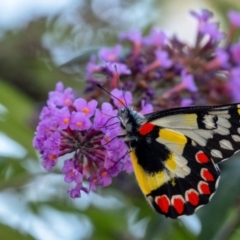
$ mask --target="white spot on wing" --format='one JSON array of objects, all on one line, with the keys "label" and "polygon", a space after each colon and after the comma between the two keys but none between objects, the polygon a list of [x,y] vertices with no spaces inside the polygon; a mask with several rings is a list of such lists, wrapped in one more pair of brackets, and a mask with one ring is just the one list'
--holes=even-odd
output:
[{"label": "white spot on wing", "polygon": [[221,152],[220,151],[216,149],[212,149],[210,153],[213,157],[222,158],[223,157]]},{"label": "white spot on wing", "polygon": [[233,146],[232,146],[231,142],[225,139],[221,140],[220,143],[219,141],[221,148],[231,150],[233,150]]},{"label": "white spot on wing", "polygon": [[226,128],[230,128],[231,127],[231,123],[226,119],[221,117],[219,117],[217,123],[217,124],[222,126]]},{"label": "white spot on wing", "polygon": [[232,137],[234,141],[239,142],[240,142],[240,136],[236,135],[231,135],[231,137]]},{"label": "white spot on wing", "polygon": [[198,115],[191,113],[193,114],[178,114],[173,116],[169,116],[163,117],[150,122],[152,123],[159,126],[167,128],[178,129],[180,129],[177,127],[181,126],[181,128],[188,129],[194,129],[198,127],[197,120],[196,122],[197,116]]},{"label": "white spot on wing", "polygon": [[199,129],[198,130],[194,130],[194,132],[195,132],[202,137],[207,140],[211,138],[213,138],[213,131],[209,130]]},{"label": "white spot on wing", "polygon": [[216,133],[222,135],[229,135],[230,133],[229,129],[226,128],[222,126],[218,125],[217,129],[213,131]]},{"label": "white spot on wing", "polygon": [[205,115],[204,118],[203,123],[204,123],[206,128],[209,129],[214,129],[215,128],[214,117],[216,116],[212,115]]},{"label": "white spot on wing", "polygon": [[230,112],[228,110],[225,110],[221,111],[210,111],[209,114],[214,115],[220,116],[224,118],[229,119],[230,118],[230,114],[227,114]]}]

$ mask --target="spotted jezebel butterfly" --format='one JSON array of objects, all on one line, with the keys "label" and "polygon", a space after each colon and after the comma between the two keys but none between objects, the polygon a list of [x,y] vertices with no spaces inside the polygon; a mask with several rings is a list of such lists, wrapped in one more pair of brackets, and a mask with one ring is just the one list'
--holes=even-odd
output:
[{"label": "spotted jezebel butterfly", "polygon": [[182,215],[192,215],[196,209],[203,205],[207,204],[216,190],[220,176],[220,172],[217,164],[231,156],[240,149],[240,104],[231,104],[233,105],[215,106],[204,106],[181,108],[175,108],[143,115],[126,106],[120,109],[118,114],[123,132],[122,136],[128,145],[136,178],[143,193],[147,199],[156,211],[170,218],[176,218]]}]

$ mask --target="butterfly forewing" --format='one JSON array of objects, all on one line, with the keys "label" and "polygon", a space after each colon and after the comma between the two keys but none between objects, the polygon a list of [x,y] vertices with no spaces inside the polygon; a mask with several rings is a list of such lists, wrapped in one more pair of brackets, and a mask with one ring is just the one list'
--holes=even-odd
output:
[{"label": "butterfly forewing", "polygon": [[175,109],[159,112],[159,118],[156,113],[153,119],[149,118],[150,122],[158,126],[165,128],[169,128],[178,132],[186,136],[191,139],[193,144],[197,145],[201,149],[208,154],[215,163],[218,163],[228,158],[240,149],[240,103],[231,105],[216,107],[196,107]]},{"label": "butterfly forewing", "polygon": [[130,140],[132,161],[136,177],[144,194],[156,211],[161,213],[168,217],[175,218],[182,215],[190,215],[200,206],[208,203],[211,197],[215,192],[219,178],[219,170],[216,164],[228,158],[240,149],[240,103],[231,105],[216,107],[201,107],[179,108],[163,111],[146,115],[146,122],[140,125],[137,132],[130,132],[127,134],[135,134],[134,140]]}]

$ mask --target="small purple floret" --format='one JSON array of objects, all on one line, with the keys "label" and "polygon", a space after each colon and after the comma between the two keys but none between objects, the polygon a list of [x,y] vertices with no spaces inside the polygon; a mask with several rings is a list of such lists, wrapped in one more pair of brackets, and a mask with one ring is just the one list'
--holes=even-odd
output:
[{"label": "small purple floret", "polygon": [[240,12],[239,12],[232,10],[228,12],[228,17],[230,21],[234,26],[239,27],[240,27]]}]

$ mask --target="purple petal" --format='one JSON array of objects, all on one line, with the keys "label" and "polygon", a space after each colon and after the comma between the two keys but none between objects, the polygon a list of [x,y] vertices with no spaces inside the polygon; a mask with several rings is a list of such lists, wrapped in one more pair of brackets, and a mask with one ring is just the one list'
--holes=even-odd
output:
[{"label": "purple petal", "polygon": [[184,70],[181,75],[182,79],[182,81],[187,89],[192,92],[196,92],[198,89],[195,83],[192,75],[190,74],[186,74],[186,73]]},{"label": "purple petal", "polygon": [[234,44],[230,47],[230,51],[233,58],[235,62],[235,63],[240,64],[240,42],[239,42],[235,44]]},{"label": "purple petal", "polygon": [[213,13],[208,10],[204,9],[199,13],[198,13],[194,11],[190,11],[190,14],[198,20],[200,21],[198,22],[207,22],[211,17],[212,19]]},{"label": "purple petal", "polygon": [[119,35],[121,36],[119,36],[120,40],[128,40],[136,44],[137,44],[141,43],[142,39],[142,35],[140,30],[134,30],[127,33],[123,33]]},{"label": "purple petal", "polygon": [[121,45],[117,45],[113,48],[102,48],[99,52],[99,57],[103,60],[107,62],[116,62],[117,60],[118,55],[120,54],[122,48]]},{"label": "purple petal", "polygon": [[151,46],[160,47],[164,45],[166,41],[167,37],[166,37],[165,33],[156,28],[153,28],[150,33],[149,36],[145,37],[143,40],[143,42],[147,45]]},{"label": "purple petal", "polygon": [[119,108],[124,106],[128,106],[132,104],[132,94],[129,92],[128,91],[124,92],[123,91],[118,89],[115,89],[111,91],[111,95],[112,95],[111,97],[114,102],[115,106]]},{"label": "purple petal", "polygon": [[115,62],[111,63],[109,61],[106,66],[109,71],[114,74],[116,74],[123,75],[123,74],[127,75],[131,74],[131,70],[127,67],[127,65],[120,63]]},{"label": "purple petal", "polygon": [[144,100],[142,100],[141,103],[142,108],[141,113],[144,114],[152,113],[153,112],[153,108],[152,104],[148,103],[146,104]]},{"label": "purple petal", "polygon": [[170,59],[169,61],[168,53],[165,51],[160,50],[156,50],[155,53],[155,55],[160,64],[160,66],[165,67],[163,68],[168,68],[172,65],[172,61]]},{"label": "purple petal", "polygon": [[228,17],[231,23],[237,27],[239,27],[240,25],[240,13],[236,11],[232,10],[228,12]]}]

